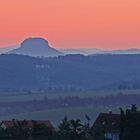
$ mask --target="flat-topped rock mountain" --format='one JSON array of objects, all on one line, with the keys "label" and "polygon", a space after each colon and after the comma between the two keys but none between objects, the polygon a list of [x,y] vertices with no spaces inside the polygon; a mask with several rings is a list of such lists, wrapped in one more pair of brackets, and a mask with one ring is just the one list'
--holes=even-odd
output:
[{"label": "flat-topped rock mountain", "polygon": [[37,38],[30,38],[32,37],[25,39],[21,44],[19,48],[14,49],[8,52],[8,53],[19,54],[32,56],[36,57],[40,56],[38,57],[52,57],[56,56],[63,55],[63,53],[49,46],[49,44],[47,40],[39,37]]}]

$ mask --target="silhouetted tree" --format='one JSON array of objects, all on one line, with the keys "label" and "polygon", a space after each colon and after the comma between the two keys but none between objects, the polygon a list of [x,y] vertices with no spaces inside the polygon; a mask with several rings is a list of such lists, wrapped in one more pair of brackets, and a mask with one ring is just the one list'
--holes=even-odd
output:
[{"label": "silhouetted tree", "polygon": [[61,140],[65,139],[66,140],[70,140],[71,133],[70,122],[67,117],[66,115],[60,124],[59,123],[58,129],[59,127],[58,134],[58,138]]},{"label": "silhouetted tree", "polygon": [[90,140],[105,140],[105,130],[103,126],[99,125],[94,125],[96,126],[92,127],[90,131],[91,131]]},{"label": "silhouetted tree", "polygon": [[121,117],[121,129],[120,136],[120,140],[139,140],[140,138],[140,112],[136,106],[134,104],[133,106],[132,104],[131,109],[126,109],[125,111],[121,108],[120,107]]},{"label": "silhouetted tree", "polygon": [[78,119],[79,120],[70,120],[71,132],[71,136],[73,140],[80,138],[82,136],[81,133],[82,135],[83,125],[80,123],[82,122]]}]

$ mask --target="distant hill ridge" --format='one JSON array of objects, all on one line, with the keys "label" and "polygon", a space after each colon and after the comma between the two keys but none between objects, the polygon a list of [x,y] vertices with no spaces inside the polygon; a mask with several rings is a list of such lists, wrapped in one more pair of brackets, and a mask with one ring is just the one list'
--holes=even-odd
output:
[{"label": "distant hill ridge", "polygon": [[0,80],[0,90],[54,90],[58,89],[65,90],[82,90],[105,89],[118,89],[129,88],[140,88],[140,54],[134,55],[100,55],[92,56],[74,55],[70,55],[62,56],[51,58],[39,58],[22,55],[8,54],[0,55]]},{"label": "distant hill ridge", "polygon": [[5,53],[12,54],[10,53],[16,54],[20,54],[32,56],[37,57],[54,57],[62,55],[73,54],[80,54],[88,56],[88,55],[105,54],[140,54],[140,49],[138,48],[133,48],[121,50],[110,50],[95,48],[86,48],[88,46],[85,46],[85,48],[81,48],[80,47],[79,45],[78,48],[68,49],[67,46],[63,49],[58,49],[58,50],[51,47],[50,46],[47,40],[43,38],[39,37],[31,37],[27,38],[19,45],[5,47],[1,47],[0,50],[0,54]]},{"label": "distant hill ridge", "polygon": [[105,50],[94,48],[78,48],[74,49],[61,49],[59,50],[65,54],[79,54],[88,55],[103,54],[140,54],[140,49],[136,48],[136,49],[133,48],[121,50]]}]

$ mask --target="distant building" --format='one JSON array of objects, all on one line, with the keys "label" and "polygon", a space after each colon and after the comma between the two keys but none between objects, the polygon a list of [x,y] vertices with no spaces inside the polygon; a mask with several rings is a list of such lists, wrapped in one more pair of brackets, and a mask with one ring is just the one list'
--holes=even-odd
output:
[{"label": "distant building", "polygon": [[105,138],[111,140],[119,140],[120,128],[120,115],[118,114],[112,114],[112,112],[108,112],[110,113],[100,113],[95,122],[93,126],[93,127],[97,125],[103,126],[105,131]]},{"label": "distant building", "polygon": [[7,128],[13,128],[11,127],[22,125],[22,127],[27,128],[33,128],[34,124],[39,125],[47,126],[50,130],[54,130],[54,128],[50,121],[48,120],[22,120],[24,121],[18,120],[6,120],[1,122],[1,127],[6,129]]}]

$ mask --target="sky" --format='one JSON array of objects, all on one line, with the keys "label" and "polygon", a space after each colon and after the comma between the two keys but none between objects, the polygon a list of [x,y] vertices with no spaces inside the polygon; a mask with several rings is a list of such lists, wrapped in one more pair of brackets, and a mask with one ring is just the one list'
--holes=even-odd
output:
[{"label": "sky", "polygon": [[5,47],[18,44],[22,42],[25,38],[30,37],[43,37],[47,39],[52,47],[57,48],[89,48],[112,49],[119,49],[136,48],[140,48],[140,0],[0,0],[0,47]]}]

